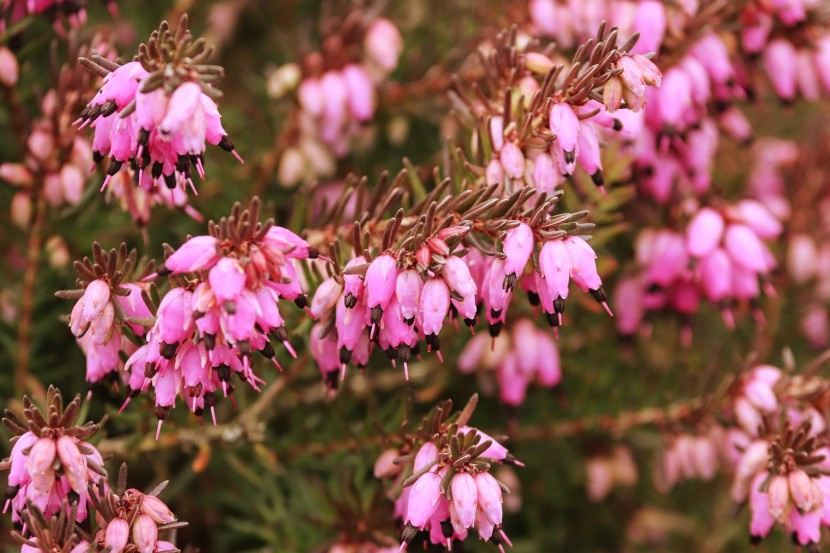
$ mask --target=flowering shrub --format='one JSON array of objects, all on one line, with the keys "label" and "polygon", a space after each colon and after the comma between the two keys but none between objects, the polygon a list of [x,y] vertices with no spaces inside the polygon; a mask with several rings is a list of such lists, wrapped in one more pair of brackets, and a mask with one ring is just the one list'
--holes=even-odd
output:
[{"label": "flowering shrub", "polygon": [[[3,520],[16,552],[172,553],[179,551],[322,551],[332,553],[463,550],[740,551],[750,547],[819,551],[830,522],[829,292],[827,95],[830,91],[830,13],[819,1],[517,0],[502,2],[325,3],[230,0],[162,3],[0,0],[0,121],[0,203],[9,215],[0,235],[0,358],[10,377],[0,380],[10,441],[0,467],[7,480]],[[65,403],[58,388],[84,393]]]}]

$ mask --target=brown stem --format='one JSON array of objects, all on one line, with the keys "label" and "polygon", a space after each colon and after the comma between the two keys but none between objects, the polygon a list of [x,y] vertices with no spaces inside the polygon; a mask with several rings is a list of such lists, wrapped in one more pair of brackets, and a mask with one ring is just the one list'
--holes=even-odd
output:
[{"label": "brown stem", "polygon": [[36,210],[34,223],[30,229],[27,245],[26,256],[26,267],[23,282],[23,293],[21,305],[21,313],[18,334],[18,361],[15,373],[15,390],[18,395],[25,393],[31,361],[31,329],[36,291],[37,274],[41,251],[41,247],[46,208],[45,198],[40,187],[36,186],[33,190],[34,200]]}]

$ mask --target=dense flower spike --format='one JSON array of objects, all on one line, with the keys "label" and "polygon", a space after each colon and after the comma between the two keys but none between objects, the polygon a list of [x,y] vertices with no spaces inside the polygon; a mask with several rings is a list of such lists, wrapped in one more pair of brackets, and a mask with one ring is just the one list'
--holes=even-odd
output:
[{"label": "dense flower spike", "polygon": [[98,425],[89,422],[82,426],[73,426],[80,408],[80,396],[76,396],[65,408],[60,392],[52,386],[47,390],[46,415],[24,395],[24,420],[7,409],[4,414],[3,423],[14,435],[11,456],[0,463],[0,470],[9,470],[4,513],[11,507],[13,521],[21,521],[29,503],[33,504],[48,519],[65,511],[66,502],[71,503],[74,519],[79,522],[87,518],[89,503],[88,485],[106,476],[101,455],[86,440],[98,430]]},{"label": "dense flower spike", "polygon": [[135,60],[121,65],[96,55],[80,59],[81,63],[95,73],[104,76],[103,86],[83,111],[77,123],[94,127],[93,155],[97,163],[109,157],[102,191],[125,165],[134,168],[142,188],[154,190],[164,184],[169,191],[172,204],[176,205],[175,190],[197,192],[191,176],[191,167],[204,179],[204,159],[205,143],[217,145],[233,154],[242,162],[220,121],[220,115],[214,100],[222,95],[213,85],[223,77],[225,71],[219,66],[205,64],[214,49],[189,34],[187,16],[183,16],[174,30],[165,21],[140,48]]},{"label": "dense flower spike", "polygon": [[190,410],[200,416],[205,409],[210,409],[214,424],[216,393],[220,388],[224,397],[233,393],[232,375],[236,374],[257,391],[264,381],[253,372],[253,352],[258,351],[280,368],[272,342],[281,342],[290,354],[296,358],[278,304],[280,299],[291,301],[302,307],[306,307],[306,299],[297,277],[296,261],[316,258],[318,254],[307,242],[288,230],[273,225],[273,221],[259,222],[260,202],[256,197],[245,211],[236,203],[229,217],[209,225],[210,235],[192,237],[177,250],[170,252],[163,266],[144,280],[170,275],[174,286],[162,297],[153,324],[146,336],[147,343],[134,351],[126,363],[131,397],[152,387],[155,391],[156,413],[159,420],[157,435],[177,397],[181,396]]}]

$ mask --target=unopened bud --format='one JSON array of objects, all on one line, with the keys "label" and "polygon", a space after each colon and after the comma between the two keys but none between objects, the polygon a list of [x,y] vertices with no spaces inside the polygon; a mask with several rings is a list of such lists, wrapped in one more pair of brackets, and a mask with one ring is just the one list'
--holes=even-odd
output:
[{"label": "unopened bud", "polygon": [[70,257],[67,245],[63,239],[59,236],[55,235],[50,237],[46,242],[44,247],[46,251],[48,260],[51,267],[56,268],[66,266],[70,261]]},{"label": "unopened bud", "polygon": [[297,87],[301,78],[301,71],[298,65],[294,63],[290,63],[281,66],[272,72],[268,78],[267,85],[267,92],[270,97],[274,99],[278,99],[284,96],[288,92]]},{"label": "unopened bud", "polygon": [[18,186],[30,186],[33,181],[33,176],[27,167],[20,163],[5,163],[0,165],[0,178],[13,185]]},{"label": "unopened bud", "polygon": [[541,75],[545,75],[553,68],[554,64],[553,60],[543,54],[535,53],[527,53],[525,57],[525,65],[530,71]]},{"label": "unopened bud", "polygon": [[17,226],[24,229],[28,228],[32,215],[32,203],[28,193],[23,192],[19,192],[12,197],[11,206],[11,219]]},{"label": "unopened bud", "polygon": [[290,147],[283,151],[278,171],[278,181],[282,186],[289,187],[298,183],[302,178],[305,171],[306,160],[301,151],[295,147]]},{"label": "unopened bud", "polygon": [[13,86],[17,83],[19,75],[19,66],[16,58],[14,55],[8,48],[0,47],[0,82],[5,86],[9,87]]}]

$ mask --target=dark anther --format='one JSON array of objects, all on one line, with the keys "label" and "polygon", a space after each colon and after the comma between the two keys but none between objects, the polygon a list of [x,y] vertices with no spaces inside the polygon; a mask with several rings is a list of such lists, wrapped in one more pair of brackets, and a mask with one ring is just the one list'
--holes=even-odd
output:
[{"label": "dark anther", "polygon": [[371,321],[374,325],[380,323],[383,313],[382,308],[378,306],[371,308]]},{"label": "dark anther", "polygon": [[599,170],[594,173],[590,176],[592,180],[596,186],[600,186],[604,185],[604,176],[601,170]]},{"label": "dark anther", "polygon": [[229,382],[231,375],[231,370],[229,365],[223,364],[215,368],[216,373],[219,380],[223,382]]},{"label": "dark anther", "polygon": [[335,391],[338,389],[340,382],[340,371],[334,370],[336,371],[330,371],[326,373],[324,378],[326,386],[330,389]]},{"label": "dark anther", "polygon": [[564,313],[566,304],[565,300],[561,297],[557,297],[553,302],[554,312],[558,314]]},{"label": "dark anther", "polygon": [[438,334],[430,334],[425,336],[425,340],[432,350],[437,351],[440,349],[440,340]]},{"label": "dark anther", "polygon": [[203,335],[203,341],[207,350],[214,350],[216,343],[216,336],[212,334],[207,334],[207,333]]},{"label": "dark anther", "polygon": [[234,151],[235,147],[233,143],[229,137],[226,135],[221,138],[218,144],[219,147],[229,152]]},{"label": "dark anther", "polygon": [[348,364],[350,361],[353,353],[344,346],[340,350],[339,356],[341,364]]},{"label": "dark anther", "polygon": [[169,406],[156,406],[156,415],[159,420],[165,420],[169,414],[171,407]]},{"label": "dark anther", "polygon": [[17,486],[8,486],[6,490],[6,494],[5,495],[7,500],[10,500],[14,498],[18,493],[20,489],[20,485],[15,485]]},{"label": "dark anther", "polygon": [[398,357],[402,362],[408,363],[411,356],[411,349],[409,345],[403,343],[398,345],[397,351]]},{"label": "dark anther", "polygon": [[152,167],[151,172],[151,174],[154,180],[156,180],[160,177],[161,177],[163,170],[163,164],[159,162],[155,162]]},{"label": "dark anther", "polygon": [[540,305],[541,302],[540,297],[538,293],[532,291],[528,291],[527,294],[528,300],[531,305],[535,307]]},{"label": "dark anther", "polygon": [[488,327],[490,335],[494,338],[498,336],[500,333],[503,325],[502,321],[498,321],[489,324]]},{"label": "dark anther", "polygon": [[110,160],[106,172],[108,176],[114,176],[121,168],[123,164],[122,162],[117,160],[114,158],[110,158]]},{"label": "dark anther", "polygon": [[273,347],[270,342],[265,342],[265,344],[259,351],[265,358],[272,359],[275,355],[275,351]]},{"label": "dark anther", "polygon": [[177,185],[176,177],[175,173],[171,173],[171,174],[163,176],[166,187],[170,189],[175,189]]},{"label": "dark anther", "polygon": [[350,292],[344,298],[344,303],[346,307],[350,309],[354,307],[355,306],[357,302],[357,298]]},{"label": "dark anther", "polygon": [[308,301],[306,296],[302,294],[296,297],[294,301],[295,305],[300,308],[303,309],[308,306]]},{"label": "dark anther", "polygon": [[178,343],[168,344],[163,342],[160,347],[160,354],[166,359],[172,359],[175,355],[178,347]]}]

